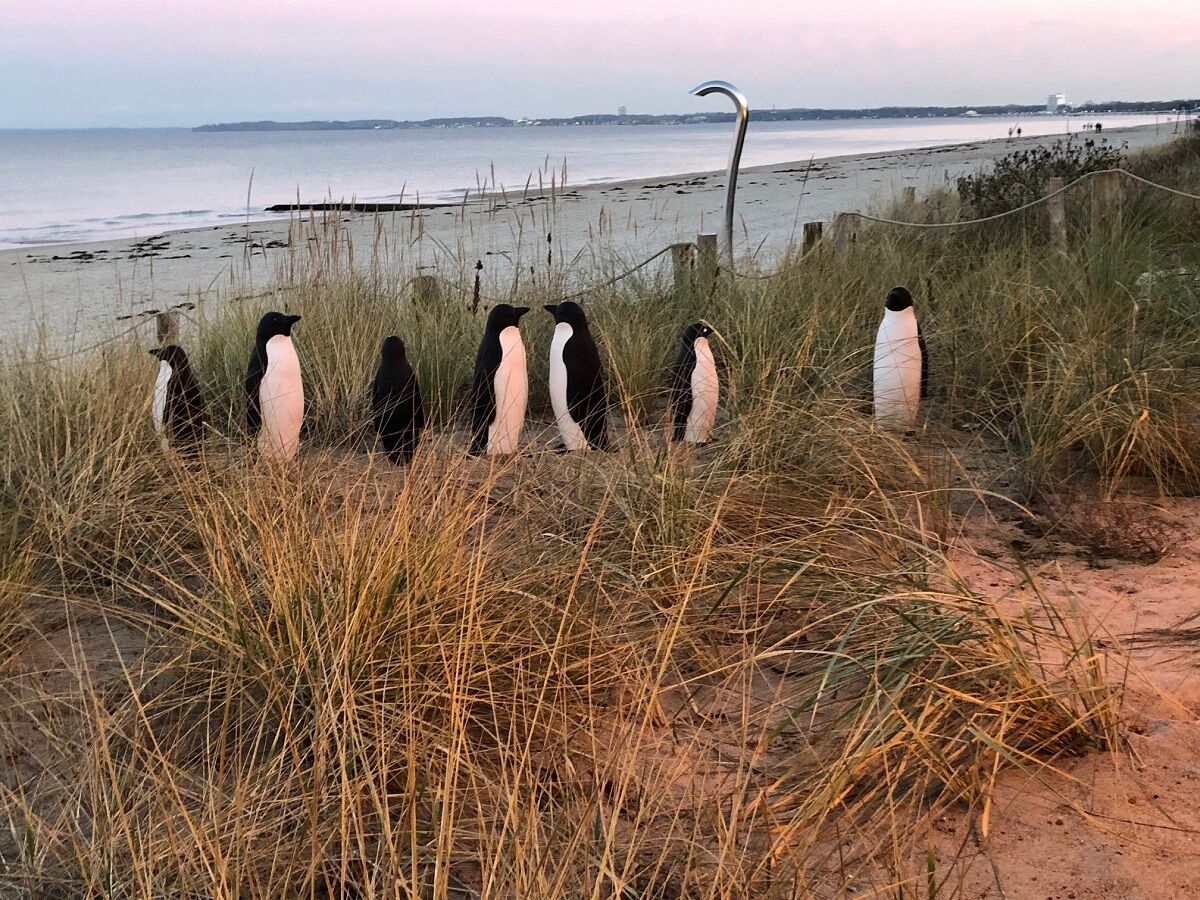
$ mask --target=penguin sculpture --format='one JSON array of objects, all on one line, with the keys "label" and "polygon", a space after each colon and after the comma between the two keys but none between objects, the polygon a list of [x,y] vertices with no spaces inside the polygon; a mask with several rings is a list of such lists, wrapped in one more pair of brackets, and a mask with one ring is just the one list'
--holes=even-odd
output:
[{"label": "penguin sculpture", "polygon": [[607,397],[603,371],[597,347],[591,335],[586,316],[579,305],[568,300],[555,305],[545,305],[545,309],[553,315],[556,323],[550,351],[549,381],[550,397],[563,447],[568,451],[592,449],[609,450],[606,422]]},{"label": "penguin sculpture", "polygon": [[713,331],[707,325],[698,322],[690,325],[684,330],[679,351],[671,370],[670,395],[669,399],[672,422],[672,440],[695,444],[709,442],[718,406],[720,383],[708,337]]},{"label": "penguin sculpture", "polygon": [[173,446],[182,454],[193,455],[199,450],[205,426],[205,408],[201,392],[185,351],[175,344],[149,351],[160,363],[153,395],[152,414],[155,427],[165,447]]},{"label": "penguin sculpture", "polygon": [[471,454],[505,455],[514,453],[518,447],[527,405],[528,385],[525,349],[519,329],[519,320],[528,311],[528,307],[514,307],[508,304],[499,304],[490,311],[482,340],[477,351],[472,390],[472,437],[470,449]]},{"label": "penguin sculpture", "polygon": [[260,454],[278,461],[289,461],[295,457],[299,448],[299,437],[304,415],[304,396],[300,365],[291,337],[291,329],[301,316],[270,312],[263,316],[258,325],[255,346],[251,353],[245,387],[247,398],[247,424],[251,434],[257,434]]},{"label": "penguin sculpture", "polygon": [[415,449],[425,424],[425,418],[419,385],[415,374],[406,356],[405,345],[398,336],[389,336],[383,340],[380,353],[381,358],[372,387],[372,408],[375,427],[382,444],[392,462],[399,464],[408,460]]},{"label": "penguin sculpture", "polygon": [[874,419],[880,427],[900,430],[911,428],[915,423],[920,402],[926,396],[928,374],[927,355],[924,339],[920,335],[911,294],[905,287],[895,287],[887,294],[883,318],[878,329],[874,353]]}]

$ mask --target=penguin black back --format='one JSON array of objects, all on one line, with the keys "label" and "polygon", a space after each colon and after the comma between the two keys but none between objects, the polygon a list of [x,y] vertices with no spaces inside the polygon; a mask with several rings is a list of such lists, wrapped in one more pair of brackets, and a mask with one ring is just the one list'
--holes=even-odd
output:
[{"label": "penguin black back", "polygon": [[[177,450],[187,455],[195,455],[200,447],[206,423],[206,412],[202,393],[185,351],[176,344],[149,351],[160,363],[160,376],[167,374],[166,384],[162,387],[161,408],[155,408],[156,418],[162,417],[160,423],[163,435]],[[156,393],[161,388],[156,386]]]},{"label": "penguin black back", "polygon": [[677,441],[684,441],[688,420],[693,405],[692,376],[697,364],[695,341],[712,333],[711,328],[699,321],[687,326],[683,333],[679,350],[670,370],[669,381],[669,405],[671,416],[672,438]]},{"label": "penguin black back", "polygon": [[273,336],[290,336],[292,327],[301,317],[297,315],[288,315],[277,312],[268,312],[261,318],[257,327],[255,344],[250,357],[245,384],[247,403],[247,426],[251,434],[257,433],[261,426],[261,405],[259,389],[267,367],[267,343]]},{"label": "penguin black back", "polygon": [[489,312],[483,336],[476,355],[472,385],[471,408],[472,437],[470,447],[471,454],[482,454],[487,451],[488,429],[497,416],[495,379],[504,357],[500,336],[507,327],[519,327],[520,318],[529,311],[527,307],[514,307],[508,304],[498,304]]},{"label": "penguin black back", "polygon": [[425,424],[425,417],[418,380],[406,355],[406,348],[399,336],[389,336],[382,342],[379,364],[372,387],[372,408],[375,427],[384,448],[393,462],[399,464],[409,459],[416,447]]},{"label": "penguin black back", "polygon": [[[551,392],[561,431],[564,425],[562,414],[567,416],[566,423],[568,427],[578,426],[589,446],[601,450],[609,450],[606,419],[607,397],[603,366],[583,308],[570,300],[543,307],[556,318],[556,338],[552,348],[551,371]],[[555,354],[560,354],[565,376],[565,385],[559,385],[555,370]],[[569,327],[562,332],[569,335],[564,342],[557,330],[561,324]],[[560,412],[559,405],[566,407]]]}]

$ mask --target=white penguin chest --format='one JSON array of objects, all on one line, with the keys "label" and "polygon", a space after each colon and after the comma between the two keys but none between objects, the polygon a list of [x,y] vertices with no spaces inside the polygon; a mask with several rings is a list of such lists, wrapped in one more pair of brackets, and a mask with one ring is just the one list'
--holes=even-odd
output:
[{"label": "white penguin chest", "polygon": [[266,367],[259,389],[262,424],[260,435],[260,448],[268,454],[286,459],[293,457],[298,449],[299,435],[303,419],[304,395],[299,360],[290,337],[277,335],[268,340],[266,347]]},{"label": "white penguin chest", "polygon": [[525,416],[528,390],[526,355],[519,329],[515,326],[508,326],[500,332],[501,359],[493,380],[496,412],[488,431],[488,454],[511,454],[517,450]]},{"label": "white penguin chest", "polygon": [[152,414],[155,427],[159,434],[164,433],[166,408],[170,380],[173,374],[173,369],[165,360],[161,360],[154,389],[152,407]]},{"label": "white penguin chest", "polygon": [[564,355],[566,350],[566,346],[573,334],[573,328],[568,323],[557,323],[551,345],[549,384],[552,405],[561,439],[567,450],[587,450],[587,440],[580,426],[570,415],[568,399],[568,378]]},{"label": "white penguin chest", "polygon": [[919,407],[922,364],[917,321],[912,307],[898,311],[886,310],[878,331],[874,354],[874,406],[876,422],[885,427],[907,428],[914,424]]},{"label": "white penguin chest", "polygon": [[694,350],[696,359],[691,376],[690,384],[692,395],[692,405],[689,413],[685,430],[685,441],[691,443],[703,443],[709,439],[715,420],[719,395],[719,381],[711,348],[707,338],[701,337],[694,340]]}]

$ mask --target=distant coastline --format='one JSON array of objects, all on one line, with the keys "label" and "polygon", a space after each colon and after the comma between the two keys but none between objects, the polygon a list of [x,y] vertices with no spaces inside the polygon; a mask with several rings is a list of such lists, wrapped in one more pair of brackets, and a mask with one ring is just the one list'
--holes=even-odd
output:
[{"label": "distant coastline", "polygon": [[[492,116],[474,117],[448,117],[419,120],[370,119],[356,120],[318,120],[294,122],[281,122],[270,120],[206,124],[192,128],[194,132],[338,131],[449,128],[488,128],[610,125],[689,125],[733,122],[735,114],[731,112],[697,112],[684,114],[638,115],[593,114],[565,118],[513,119]],[[751,109],[751,118],[756,121],[796,121],[901,118],[952,118],[970,115],[989,116],[1048,115],[1045,105],[1010,105],[953,106],[895,106],[855,109],[802,108],[778,109]],[[1170,113],[1200,109],[1200,99],[1178,99],[1162,101],[1113,101],[1080,105],[1069,110],[1069,114]]]}]

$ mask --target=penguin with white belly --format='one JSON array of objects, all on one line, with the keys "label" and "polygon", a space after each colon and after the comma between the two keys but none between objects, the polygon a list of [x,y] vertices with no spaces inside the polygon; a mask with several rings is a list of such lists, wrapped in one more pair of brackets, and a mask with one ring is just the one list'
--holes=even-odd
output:
[{"label": "penguin with white belly", "polygon": [[604,375],[597,347],[591,335],[586,315],[579,305],[571,301],[563,301],[556,305],[545,305],[545,309],[554,316],[556,323],[550,351],[549,384],[551,401],[563,448],[568,451],[594,449],[607,451],[609,447],[606,418],[607,398]]},{"label": "penguin with white belly", "polygon": [[520,318],[529,311],[527,307],[514,307],[508,304],[499,304],[490,311],[476,358],[471,396],[472,414],[472,435],[470,451],[473,455],[506,455],[514,453],[518,449],[525,416],[528,393],[528,380],[525,350],[519,328]]},{"label": "penguin with white belly", "polygon": [[695,444],[703,444],[709,441],[715,420],[719,398],[720,382],[708,337],[713,330],[702,322],[690,324],[684,331],[679,351],[670,371],[669,402],[672,423],[671,434],[672,440]]},{"label": "penguin with white belly", "polygon": [[920,403],[926,397],[928,380],[927,351],[918,327],[911,294],[905,287],[895,287],[887,294],[883,318],[878,329],[874,352],[874,417],[876,424],[883,428],[903,430],[914,427]]},{"label": "penguin with white belly", "polygon": [[245,386],[247,398],[247,422],[250,434],[257,434],[259,451],[265,457],[278,461],[289,461],[295,458],[299,448],[299,439],[304,413],[304,395],[300,364],[291,336],[292,328],[302,317],[269,311],[258,323],[255,346],[251,354]]},{"label": "penguin with white belly", "polygon": [[177,345],[170,345],[149,351],[160,363],[153,395],[152,412],[155,429],[162,439],[164,447],[173,447],[183,455],[193,456],[199,451],[205,427],[205,407],[200,388],[185,351]]}]

